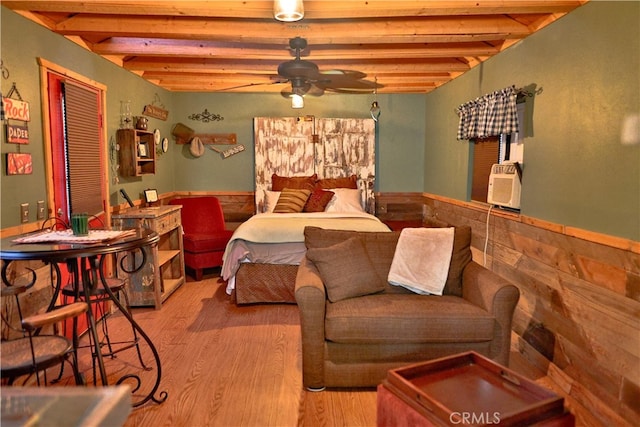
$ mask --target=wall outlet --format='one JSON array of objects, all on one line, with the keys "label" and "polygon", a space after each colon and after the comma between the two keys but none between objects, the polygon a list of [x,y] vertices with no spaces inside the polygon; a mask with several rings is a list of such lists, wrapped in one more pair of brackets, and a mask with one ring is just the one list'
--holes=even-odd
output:
[{"label": "wall outlet", "polygon": [[22,203],[20,206],[20,213],[21,223],[25,223],[29,222],[29,204],[27,203]]},{"label": "wall outlet", "polygon": [[42,200],[37,202],[37,220],[41,220],[45,219],[45,209],[44,200],[43,202]]}]

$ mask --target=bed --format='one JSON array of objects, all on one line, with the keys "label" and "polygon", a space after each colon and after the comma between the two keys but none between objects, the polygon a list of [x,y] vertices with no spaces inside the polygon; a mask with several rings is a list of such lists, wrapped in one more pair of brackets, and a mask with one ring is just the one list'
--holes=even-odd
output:
[{"label": "bed", "polygon": [[234,295],[237,304],[262,303],[295,303],[294,290],[297,268],[306,251],[304,244],[304,227],[309,226],[337,229],[367,231],[390,231],[388,227],[374,216],[375,204],[373,189],[375,180],[375,125],[372,119],[320,119],[313,118],[254,118],[255,167],[255,194],[256,214],[237,228],[228,244],[223,258],[222,277],[227,283],[227,294]]},{"label": "bed", "polygon": [[369,231],[389,231],[388,227],[372,215],[364,212],[321,212],[317,213],[262,213],[254,216],[237,228],[225,251],[222,278],[227,281],[227,293],[231,295],[235,289],[236,302],[240,304],[263,302],[294,302],[293,285],[298,266],[306,251],[304,243],[304,227],[311,226],[334,229]]}]

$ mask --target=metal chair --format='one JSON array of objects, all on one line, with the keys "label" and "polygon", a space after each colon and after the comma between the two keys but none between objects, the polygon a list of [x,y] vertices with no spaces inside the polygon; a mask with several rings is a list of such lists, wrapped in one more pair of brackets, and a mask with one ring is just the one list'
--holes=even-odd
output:
[{"label": "metal chair", "polygon": [[[23,318],[19,296],[27,291],[35,283],[34,279],[30,284],[23,286],[10,286],[2,285],[1,294],[3,298],[15,298],[16,319],[12,321],[9,310],[3,309],[2,316],[2,321],[12,330],[17,332],[18,338],[3,339],[0,344],[0,365],[1,377],[8,385],[12,385],[16,379],[24,375],[35,374],[37,386],[41,386],[40,373],[43,372],[44,384],[47,384],[46,370],[52,366],[63,365],[64,361],[70,358],[77,385],[84,384],[84,380],[78,369],[77,357],[72,341],[64,336],[52,334],[42,334],[42,328],[55,325],[65,319],[76,318],[88,310],[88,304],[84,302],[78,302],[63,306],[57,307],[50,311],[29,316]],[[24,382],[28,382],[29,376]]]},{"label": "metal chair", "polygon": [[[117,353],[135,346],[141,366],[145,369],[149,369],[144,363],[139,345],[139,338],[135,329],[136,328],[132,328],[132,338],[127,341],[112,341],[109,335],[108,322],[108,317],[110,314],[106,305],[111,299],[110,295],[105,288],[103,283],[98,280],[95,287],[91,290],[90,294],[89,303],[96,309],[95,318],[100,320],[102,332],[102,340],[99,344],[101,349],[106,346],[106,351],[102,352],[102,357],[114,357]],[[126,290],[126,281],[120,278],[107,278],[106,283],[113,296],[124,301],[124,308],[130,312],[130,306]],[[63,296],[77,300],[84,300],[84,283],[80,283],[80,287],[77,290],[71,283],[62,288],[62,292]],[[87,347],[93,349],[95,345],[91,340],[91,335],[89,335],[90,342]],[[96,376],[95,367],[95,363],[93,364],[94,370],[93,377],[95,382]],[[92,349],[92,357],[94,361],[97,356]]]}]

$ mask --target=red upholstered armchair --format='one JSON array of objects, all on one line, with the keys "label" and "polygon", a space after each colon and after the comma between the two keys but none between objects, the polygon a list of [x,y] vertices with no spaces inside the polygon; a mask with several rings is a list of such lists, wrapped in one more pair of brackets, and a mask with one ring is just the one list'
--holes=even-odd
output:
[{"label": "red upholstered armchair", "polygon": [[233,233],[232,229],[227,231],[222,208],[218,199],[212,196],[205,197],[177,198],[170,201],[170,205],[182,205],[181,217],[184,234],[183,239],[185,266],[193,270],[197,281],[202,281],[203,269],[213,267],[221,266],[225,248]]}]

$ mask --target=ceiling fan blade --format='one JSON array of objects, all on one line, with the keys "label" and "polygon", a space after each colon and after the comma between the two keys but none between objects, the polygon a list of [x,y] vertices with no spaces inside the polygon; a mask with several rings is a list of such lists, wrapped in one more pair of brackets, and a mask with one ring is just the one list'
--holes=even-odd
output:
[{"label": "ceiling fan blade", "polygon": [[372,93],[378,88],[383,86],[364,79],[367,74],[359,71],[338,69],[320,71],[317,65],[310,61],[300,59],[300,50],[307,48],[307,40],[300,37],[294,37],[289,44],[291,49],[295,51],[295,59],[281,63],[278,67],[278,75],[291,82],[291,90],[283,89],[281,95],[287,98],[294,94],[303,95],[321,96],[326,91],[342,93]]},{"label": "ceiling fan blade", "polygon": [[374,89],[366,88],[368,89],[360,88],[337,88],[327,87],[324,91],[336,93],[351,94],[370,94],[375,92],[375,90]]},{"label": "ceiling fan blade", "polygon": [[320,87],[327,89],[336,89],[364,91],[373,91],[381,87],[381,85],[370,81],[364,80],[340,79],[332,79],[328,82],[321,82],[315,83]]},{"label": "ceiling fan blade", "polygon": [[368,75],[359,71],[351,70],[335,69],[330,70],[325,70],[320,72],[321,77],[325,75],[331,78],[340,78],[340,77],[353,79],[357,80],[359,79],[363,79]]},{"label": "ceiling fan blade", "polygon": [[225,88],[217,90],[217,92],[221,92],[248,87],[258,86],[271,85],[285,83],[287,82],[277,81],[273,81],[275,82],[261,83],[251,83],[240,85]]}]

